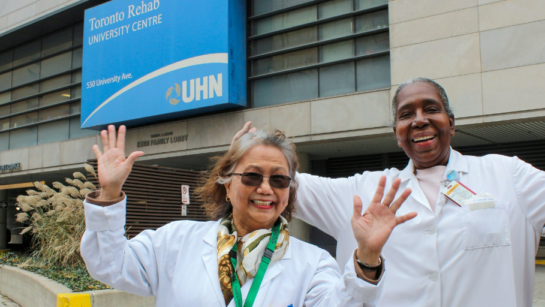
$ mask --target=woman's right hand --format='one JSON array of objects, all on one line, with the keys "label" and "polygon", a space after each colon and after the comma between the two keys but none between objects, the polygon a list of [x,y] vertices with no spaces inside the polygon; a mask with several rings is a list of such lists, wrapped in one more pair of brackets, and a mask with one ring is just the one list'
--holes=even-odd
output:
[{"label": "woman's right hand", "polygon": [[109,125],[107,130],[103,130],[100,132],[103,148],[103,152],[101,152],[97,144],[92,147],[98,162],[98,177],[101,188],[99,200],[104,201],[112,200],[120,196],[122,187],[125,181],[128,177],[137,158],[145,154],[140,151],[133,152],[125,159],[125,144],[126,126],[119,126],[118,136],[116,141],[116,131],[114,125]]}]

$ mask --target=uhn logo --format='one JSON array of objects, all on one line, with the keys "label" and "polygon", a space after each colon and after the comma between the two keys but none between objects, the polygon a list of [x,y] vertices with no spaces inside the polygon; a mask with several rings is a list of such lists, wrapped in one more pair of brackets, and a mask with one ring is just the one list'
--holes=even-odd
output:
[{"label": "uhn logo", "polygon": [[[176,105],[180,102],[179,98],[181,94],[183,103],[189,103],[195,100],[198,101],[202,99],[208,99],[222,96],[222,75],[221,73],[216,76],[212,75],[189,80],[189,86],[187,81],[183,81],[181,86],[177,83],[175,83],[175,87],[168,88],[166,95],[166,101],[167,99],[171,105]],[[173,93],[174,90],[176,94],[175,98],[170,98]]]}]

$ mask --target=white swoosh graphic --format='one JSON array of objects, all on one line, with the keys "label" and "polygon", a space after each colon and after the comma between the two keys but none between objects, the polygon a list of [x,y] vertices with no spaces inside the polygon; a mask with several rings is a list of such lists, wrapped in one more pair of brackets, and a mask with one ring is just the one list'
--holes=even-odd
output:
[{"label": "white swoosh graphic", "polygon": [[108,103],[115,98],[134,87],[154,78],[167,73],[170,72],[187,67],[192,66],[203,64],[214,63],[228,63],[228,53],[213,53],[215,54],[210,54],[198,56],[180,61],[161,68],[146,75],[140,78],[126,86],[111,96],[96,108],[86,119],[83,123],[82,126],[98,111]]}]

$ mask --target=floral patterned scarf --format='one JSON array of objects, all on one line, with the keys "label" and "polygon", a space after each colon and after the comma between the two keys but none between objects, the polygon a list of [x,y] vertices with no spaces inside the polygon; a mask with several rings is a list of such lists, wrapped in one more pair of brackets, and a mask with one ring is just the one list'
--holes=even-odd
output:
[{"label": "floral patterned scarf", "polygon": [[[217,241],[218,274],[221,288],[227,306],[233,297],[231,282],[233,274],[233,269],[230,260],[229,252],[237,241],[237,265],[236,270],[241,286],[248,280],[253,278],[257,272],[263,255],[270,238],[272,231],[271,229],[260,229],[247,234],[243,238],[238,238],[236,229],[232,220],[232,215],[222,219],[218,230]],[[289,242],[288,222],[284,217],[280,216],[281,223],[280,232],[275,251],[269,265],[270,266],[283,257]]]}]

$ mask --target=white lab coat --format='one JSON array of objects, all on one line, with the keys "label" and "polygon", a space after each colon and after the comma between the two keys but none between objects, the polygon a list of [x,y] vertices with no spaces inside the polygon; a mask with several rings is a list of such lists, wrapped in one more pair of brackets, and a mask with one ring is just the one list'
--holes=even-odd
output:
[{"label": "white lab coat", "polygon": [[[148,229],[129,241],[124,236],[126,200],[108,207],[101,207],[85,202],[86,230],[81,243],[81,254],[91,275],[96,279],[120,290],[143,296],[155,296],[155,304],[160,307],[175,306],[226,306],[220,287],[217,260],[217,234],[219,221],[204,222],[186,221],[172,222],[154,231]],[[281,307],[296,306],[375,306],[382,288],[383,280],[376,286],[358,278],[355,272],[353,261],[349,261],[342,276],[335,260],[325,251],[290,236],[290,242],[284,256],[268,268],[253,306],[276,306]],[[241,288],[244,301],[254,279],[247,281]],[[228,306],[235,307],[233,299]]]},{"label": "white lab coat", "polygon": [[388,270],[385,274],[386,282],[378,306],[465,306],[512,306],[527,307],[532,306],[534,283],[534,258],[537,251],[540,235],[545,222],[545,173],[518,159],[499,155],[489,155],[482,157],[464,156],[452,149],[444,177],[452,170],[461,172],[460,182],[478,194],[489,193],[495,198],[496,207],[472,211],[467,207],[459,207],[443,195],[439,195],[434,214],[413,172],[414,168],[412,162],[402,171],[393,168],[378,172],[367,172],[347,178],[332,179],[302,174],[296,176],[299,183],[297,209],[297,217],[319,228],[337,239],[337,259],[339,263],[345,263],[356,246],[350,227],[350,220],[353,209],[353,195],[357,194],[362,198],[365,211],[375,192],[381,175],[387,175],[387,187],[398,177],[402,180],[398,195],[406,188],[412,188],[412,194],[398,211],[398,216],[414,211],[419,214],[416,218],[396,227],[383,250],[383,255],[388,263]]}]

